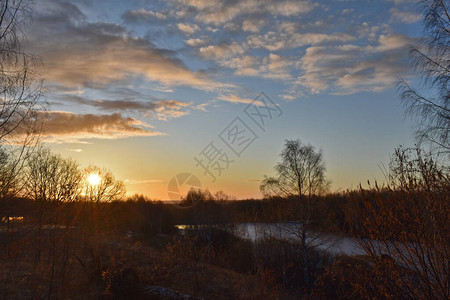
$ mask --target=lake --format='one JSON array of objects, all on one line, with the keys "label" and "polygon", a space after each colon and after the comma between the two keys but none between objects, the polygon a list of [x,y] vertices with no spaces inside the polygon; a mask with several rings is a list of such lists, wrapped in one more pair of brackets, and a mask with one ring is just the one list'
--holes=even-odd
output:
[{"label": "lake", "polygon": [[[301,239],[302,234],[300,223],[290,222],[281,222],[279,223],[239,223],[232,229],[233,233],[242,238],[256,241],[260,239],[269,237],[279,239],[285,239],[294,241]],[[344,254],[347,255],[365,255],[365,251],[360,245],[357,239],[346,237],[342,237],[332,234],[327,234],[309,231],[305,233],[307,246],[315,247],[334,255]],[[175,225],[182,232],[190,226],[184,225]]]}]

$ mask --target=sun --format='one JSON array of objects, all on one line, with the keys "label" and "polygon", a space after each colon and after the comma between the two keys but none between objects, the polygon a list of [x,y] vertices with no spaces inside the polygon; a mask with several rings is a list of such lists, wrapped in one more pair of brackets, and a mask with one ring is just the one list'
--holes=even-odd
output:
[{"label": "sun", "polygon": [[92,173],[88,175],[88,182],[91,186],[95,186],[99,184],[100,184],[101,178],[98,174],[94,173]]}]

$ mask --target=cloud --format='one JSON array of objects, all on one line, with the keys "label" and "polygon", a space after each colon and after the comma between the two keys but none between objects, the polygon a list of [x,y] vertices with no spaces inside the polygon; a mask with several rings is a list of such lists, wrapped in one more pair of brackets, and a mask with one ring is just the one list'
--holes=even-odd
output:
[{"label": "cloud", "polygon": [[351,9],[344,9],[342,12],[343,15],[349,14],[354,12],[354,9],[350,8]]},{"label": "cloud", "polygon": [[242,76],[247,76],[267,78],[280,80],[283,79],[290,79],[291,77],[290,69],[293,65],[291,58],[282,56],[272,53],[264,57],[248,55],[240,56],[230,59],[224,59],[219,61],[219,65],[235,70],[235,75]]},{"label": "cloud", "polygon": [[278,96],[287,101],[292,101],[298,99],[298,96],[291,94],[281,94]]},{"label": "cloud", "polygon": [[124,182],[129,185],[138,184],[158,183],[160,183],[164,182],[163,180],[159,179],[125,179]]},{"label": "cloud", "polygon": [[[216,93],[208,98],[223,101],[244,103],[249,100],[244,97],[232,96],[235,90],[211,78],[229,78],[229,75],[264,78],[278,80],[277,84],[285,84],[286,90],[278,92],[284,99],[291,100],[306,92],[317,93],[328,91],[332,93],[351,93],[361,91],[377,91],[386,88],[400,75],[404,75],[408,68],[406,46],[410,41],[407,37],[393,34],[397,28],[393,22],[412,22],[414,16],[407,9],[410,5],[401,0],[387,0],[403,6],[388,3],[391,15],[374,16],[368,15],[357,6],[319,4],[313,0],[173,0],[156,4],[145,4],[145,8],[126,11],[121,17],[127,26],[102,22],[93,23],[92,14],[85,14],[75,5],[55,0],[42,0],[43,6],[39,6],[35,28],[30,39],[34,52],[43,57],[45,63],[41,72],[46,76],[49,83],[75,92],[86,90],[86,96],[79,94],[79,103],[95,107],[96,111],[138,113],[164,120],[189,113],[188,109],[206,109],[207,103],[188,104],[174,100],[165,100],[129,94],[121,97],[95,93],[100,90],[105,94],[115,86],[128,86],[130,90],[136,87],[140,91],[162,87],[171,92],[178,86],[188,86]],[[132,28],[139,22],[147,22],[150,26]],[[169,45],[177,50],[163,49],[161,45]],[[194,53],[199,56],[188,62],[189,56]],[[206,76],[213,73],[220,75],[216,77]],[[206,68],[197,72],[195,68]]]},{"label": "cloud", "polygon": [[[90,106],[96,108],[101,111],[126,112],[132,112],[147,117],[155,117],[159,120],[166,120],[183,116],[189,113],[188,109],[192,103],[188,103],[172,99],[168,100],[163,100],[150,97],[146,97],[136,92],[133,94],[127,95],[127,99],[115,100],[94,100],[83,97],[79,95],[62,95],[58,97],[62,100],[74,104],[80,104]],[[136,94],[142,98],[147,100],[143,101],[133,100]],[[127,93],[126,89],[123,93]]]},{"label": "cloud", "polygon": [[201,56],[207,59],[220,60],[228,58],[236,55],[240,55],[244,53],[245,52],[245,48],[238,44],[238,43],[234,41],[229,44],[212,45],[205,47],[200,48],[199,52]]},{"label": "cloud", "polygon": [[262,48],[271,51],[275,51],[301,47],[309,45],[315,45],[324,43],[341,42],[348,42],[354,40],[355,38],[349,34],[343,33],[323,34],[325,33],[311,33],[289,32],[276,32],[272,31],[262,35],[254,35],[247,37],[247,44],[252,48]]},{"label": "cloud", "polygon": [[332,93],[342,94],[354,93],[361,91],[379,91],[389,87],[395,82],[399,75],[403,75],[409,71],[409,64],[407,60],[408,54],[407,44],[412,40],[402,35],[391,35],[387,36],[381,35],[378,40],[378,43],[374,46],[360,46],[352,45],[330,46],[315,46],[307,48],[305,54],[302,58],[299,64],[300,69],[305,73],[299,77],[297,83],[305,87],[312,93],[319,93],[329,89]]},{"label": "cloud", "polygon": [[195,32],[200,30],[200,27],[196,24],[187,24],[179,23],[178,25],[177,23],[177,28],[182,32],[187,35],[191,35],[195,33]]},{"label": "cloud", "polygon": [[[162,120],[166,121],[173,118],[177,118],[188,114],[189,112],[181,109],[185,106],[183,105],[175,104],[173,105],[162,105],[160,106],[156,109],[154,114],[158,120]],[[177,100],[172,100],[175,101]]]},{"label": "cloud", "polygon": [[292,65],[292,60],[288,57],[283,57],[276,54],[270,53],[269,55],[263,58],[263,63],[259,71],[263,77],[269,78],[280,79],[286,79],[290,78],[289,69]]},{"label": "cloud", "polygon": [[116,113],[109,115],[79,114],[61,111],[52,111],[48,112],[41,112],[39,117],[45,120],[42,133],[41,135],[46,142],[60,143],[61,142],[79,142],[83,140],[96,138],[97,139],[116,139],[140,136],[151,136],[162,135],[162,133],[150,129],[151,126],[134,118],[129,118],[123,117],[120,113]]},{"label": "cloud", "polygon": [[189,7],[195,9],[196,11],[195,19],[200,22],[217,26],[222,25],[233,20],[233,19],[251,14],[269,14],[275,16],[296,16],[307,13],[314,9],[315,5],[310,0],[281,0],[277,1],[267,0],[256,1],[252,0],[235,1],[221,0],[177,0],[181,7]]},{"label": "cloud", "polygon": [[256,33],[260,31],[261,29],[266,23],[265,19],[261,18],[253,18],[251,19],[247,19],[243,21],[242,26],[242,30]]},{"label": "cloud", "polygon": [[228,60],[225,60],[220,62],[222,66],[232,69],[235,69],[235,74],[243,76],[258,76],[258,69],[261,64],[260,58],[256,56],[248,55],[243,56],[239,56]]},{"label": "cloud", "polygon": [[245,182],[260,182],[263,180],[259,179],[249,179],[245,180]]},{"label": "cloud", "polygon": [[206,43],[206,41],[198,38],[193,38],[195,39],[189,39],[185,41],[186,44],[194,48],[205,45]]},{"label": "cloud", "polygon": [[78,95],[61,95],[61,99],[69,102],[94,107],[103,111],[119,111],[123,112],[125,111],[138,113],[145,116],[155,116],[161,120],[166,120],[170,118],[179,117],[188,113],[185,109],[192,104],[175,100],[140,101],[130,99],[120,100],[91,100]]},{"label": "cloud", "polygon": [[48,81],[57,83],[66,87],[93,87],[97,88],[112,84],[122,83],[136,77],[141,77],[168,86],[177,85],[194,87],[198,89],[211,90],[221,85],[201,73],[191,71],[183,62],[175,57],[176,53],[172,51],[157,48],[145,39],[134,36],[123,27],[117,24],[105,23],[90,23],[76,6],[52,0],[53,1],[42,1],[48,5],[39,6],[38,14],[29,39],[31,51],[43,58],[44,63],[40,71]]},{"label": "cloud", "polygon": [[194,108],[201,111],[205,112],[209,112],[208,111],[207,107],[212,105],[217,101],[215,100],[210,100],[212,101],[205,102],[201,104],[197,105],[192,108]]},{"label": "cloud", "polygon": [[416,0],[388,0],[386,1],[392,2],[397,5],[404,3],[408,3],[417,4],[418,1]]},{"label": "cloud", "polygon": [[131,10],[130,10],[124,13],[122,17],[125,22],[130,23],[136,23],[143,22],[151,20],[164,20],[168,17],[164,14],[160,12],[156,12],[148,10],[141,8],[143,9]]},{"label": "cloud", "polygon": [[378,52],[400,49],[404,50],[405,47],[409,45],[413,42],[413,39],[409,37],[403,35],[397,34],[391,34],[387,35],[380,35],[378,40],[379,44],[376,47],[372,48],[368,48],[369,51]]},{"label": "cloud", "polygon": [[264,106],[264,103],[258,100],[247,98],[242,98],[236,95],[221,95],[216,99],[233,103],[241,103],[248,104],[252,103],[259,106]]},{"label": "cloud", "polygon": [[397,22],[406,23],[408,24],[417,22],[421,20],[422,16],[414,12],[410,11],[401,11],[397,8],[393,8],[391,10],[390,8],[391,17],[391,21],[393,22]]},{"label": "cloud", "polygon": [[359,39],[363,39],[367,38],[369,42],[376,42],[379,36],[381,30],[380,26],[370,26],[367,22],[363,22],[363,23],[357,25],[353,27],[356,33],[356,35]]}]

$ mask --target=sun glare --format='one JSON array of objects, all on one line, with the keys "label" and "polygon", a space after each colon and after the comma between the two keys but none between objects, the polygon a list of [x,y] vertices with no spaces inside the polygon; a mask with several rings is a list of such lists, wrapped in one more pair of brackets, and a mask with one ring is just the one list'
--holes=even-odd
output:
[{"label": "sun glare", "polygon": [[95,173],[90,173],[88,177],[88,181],[90,185],[95,186],[99,184],[101,180],[100,176],[99,175]]}]

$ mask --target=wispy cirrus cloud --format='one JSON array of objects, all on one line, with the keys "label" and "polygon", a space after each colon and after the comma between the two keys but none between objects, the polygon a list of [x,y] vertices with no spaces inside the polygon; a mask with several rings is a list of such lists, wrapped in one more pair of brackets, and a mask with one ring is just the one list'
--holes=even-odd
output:
[{"label": "wispy cirrus cloud", "polygon": [[159,179],[125,179],[124,182],[129,185],[141,184],[156,183],[160,183],[164,182],[163,180]]},{"label": "wispy cirrus cloud", "polygon": [[247,182],[254,182],[259,183],[263,180],[259,179],[248,179],[244,181]]},{"label": "wispy cirrus cloud", "polygon": [[258,100],[247,98],[243,98],[237,95],[233,94],[230,94],[226,95],[220,95],[217,99],[228,102],[235,103],[241,103],[248,104],[252,103],[259,106],[264,106],[264,103]]}]

